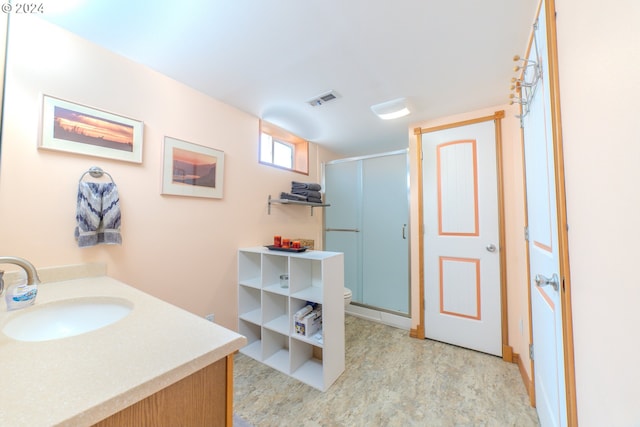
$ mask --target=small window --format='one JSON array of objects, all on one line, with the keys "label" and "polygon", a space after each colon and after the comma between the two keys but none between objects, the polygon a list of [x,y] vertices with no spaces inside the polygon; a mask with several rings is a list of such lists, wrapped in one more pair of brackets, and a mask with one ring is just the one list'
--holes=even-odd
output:
[{"label": "small window", "polygon": [[308,142],[305,140],[269,123],[261,121],[260,126],[260,143],[259,158],[260,163],[304,174],[308,174]]},{"label": "small window", "polygon": [[293,161],[295,148],[293,144],[278,140],[274,138],[270,135],[262,132],[261,137],[261,156],[260,161],[263,163],[271,164],[289,169],[293,169]]}]

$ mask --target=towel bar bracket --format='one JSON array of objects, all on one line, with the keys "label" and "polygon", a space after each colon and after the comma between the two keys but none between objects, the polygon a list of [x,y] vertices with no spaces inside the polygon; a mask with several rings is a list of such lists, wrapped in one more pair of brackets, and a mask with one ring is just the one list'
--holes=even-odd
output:
[{"label": "towel bar bracket", "polygon": [[113,183],[114,182],[113,178],[109,173],[105,171],[101,168],[97,166],[91,166],[87,171],[82,174],[79,181],[81,181],[87,173],[88,174],[94,178],[100,178],[104,176],[102,175],[107,175],[110,179]]},{"label": "towel bar bracket", "polygon": [[91,166],[93,167],[89,168],[88,172],[91,176],[95,178],[99,178],[103,176],[104,175],[104,171],[99,167],[95,166]]},{"label": "towel bar bracket", "polygon": [[271,204],[273,203],[282,204],[289,205],[287,204],[296,205],[310,206],[310,213],[313,217],[313,209],[316,207],[329,207],[331,204],[323,204],[315,203],[300,201],[285,199],[273,199],[270,194],[268,197],[268,215],[272,214],[271,213]]}]

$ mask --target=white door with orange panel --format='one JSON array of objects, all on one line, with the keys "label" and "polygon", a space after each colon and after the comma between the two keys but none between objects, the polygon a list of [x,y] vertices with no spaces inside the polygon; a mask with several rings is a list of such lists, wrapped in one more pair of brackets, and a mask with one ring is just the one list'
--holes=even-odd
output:
[{"label": "white door with orange panel", "polygon": [[562,321],[562,309],[558,231],[555,160],[551,123],[551,107],[546,36],[545,1],[541,8],[533,46],[529,57],[530,61],[526,72],[528,81],[535,81],[527,109],[528,113],[522,119],[523,128],[527,202],[529,261],[530,265],[530,285],[534,372],[536,406],[541,426],[563,426],[567,423],[563,334]]},{"label": "white door with orange panel", "polygon": [[499,229],[496,158],[496,138],[494,120],[482,122],[422,134],[423,160],[423,183],[424,241],[425,337],[495,355],[502,356],[501,298]]}]

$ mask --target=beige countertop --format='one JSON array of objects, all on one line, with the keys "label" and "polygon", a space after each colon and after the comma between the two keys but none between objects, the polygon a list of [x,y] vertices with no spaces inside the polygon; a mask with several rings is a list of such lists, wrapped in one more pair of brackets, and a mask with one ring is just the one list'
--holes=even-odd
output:
[{"label": "beige countertop", "polygon": [[3,300],[0,306],[0,332],[5,323],[15,316],[49,302],[78,297],[101,296],[125,298],[133,304],[133,309],[129,315],[113,324],[85,334],[56,340],[37,342],[19,342],[0,333],[0,426],[83,426],[93,424],[109,416],[238,350],[246,343],[246,339],[238,334],[140,291],[105,275],[99,276],[50,282],[40,285],[35,306],[7,313]]}]

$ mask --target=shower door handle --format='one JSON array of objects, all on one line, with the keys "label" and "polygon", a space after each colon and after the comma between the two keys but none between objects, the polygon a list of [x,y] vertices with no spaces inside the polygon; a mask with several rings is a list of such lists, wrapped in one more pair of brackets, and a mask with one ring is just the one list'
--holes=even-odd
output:
[{"label": "shower door handle", "polygon": [[325,231],[330,232],[330,231],[347,232],[360,232],[360,230],[356,228],[325,228]]},{"label": "shower door handle", "polygon": [[407,236],[406,238],[406,230],[407,224],[403,224],[402,231],[402,238],[406,240]]}]

